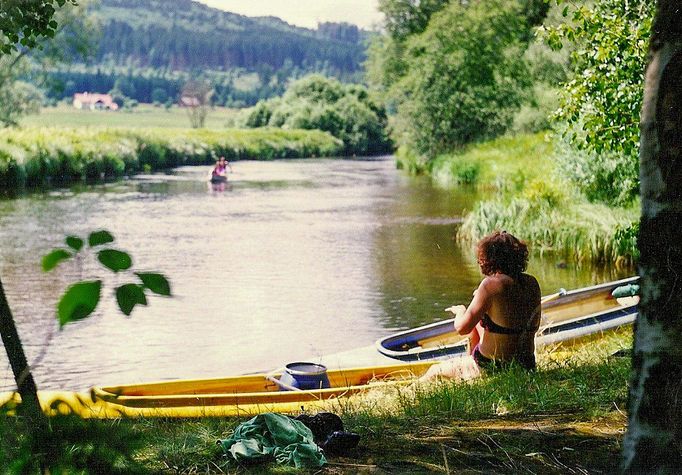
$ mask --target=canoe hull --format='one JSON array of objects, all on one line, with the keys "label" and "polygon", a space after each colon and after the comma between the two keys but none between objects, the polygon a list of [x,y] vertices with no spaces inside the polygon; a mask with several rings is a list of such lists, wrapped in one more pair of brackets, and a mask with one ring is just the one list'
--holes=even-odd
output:
[{"label": "canoe hull", "polygon": [[[369,363],[355,363],[357,367],[336,369],[323,358],[322,363],[326,365],[331,388],[301,391],[282,391],[270,378],[279,378],[277,373],[236,376],[225,378],[168,381],[93,388],[90,392],[82,393],[56,391],[39,393],[41,404],[47,414],[74,413],[86,418],[153,417],[175,417],[182,418],[254,415],[265,412],[295,413],[328,408],[334,401],[377,389],[392,390],[411,383],[438,360],[466,354],[466,339],[454,332],[452,320],[446,320],[395,334],[378,341],[356,360],[352,360],[352,353],[343,354],[342,362],[357,361],[373,361]],[[577,340],[632,323],[637,315],[636,300],[617,301],[610,296],[614,288],[634,282],[634,278],[569,292],[554,300],[543,305],[543,323],[536,341],[538,345],[544,345]],[[19,396],[15,393],[0,394],[0,406],[19,403]]]},{"label": "canoe hull", "polygon": [[[585,337],[633,323],[637,315],[636,300],[629,298],[617,300],[610,295],[616,288],[635,283],[638,278],[634,277],[622,280],[566,292],[542,305],[543,316],[540,329],[536,338],[536,346],[579,340]],[[454,332],[454,318],[397,333],[381,339],[375,343],[376,350],[383,355],[400,361],[419,361],[450,358],[467,354],[467,338]]]},{"label": "canoe hull", "polygon": [[[386,389],[410,384],[417,377],[425,373],[434,362],[402,363],[392,365],[329,371],[329,379],[332,387],[318,390],[292,391],[283,391],[267,377],[278,377],[279,374],[260,374],[211,379],[169,381],[107,387],[95,387],[88,393],[59,392],[40,392],[41,405],[47,414],[74,413],[86,418],[150,417],[204,417],[250,415],[266,412],[296,413],[321,409],[336,400],[378,389]],[[17,393],[6,393],[0,396],[0,405],[7,403],[13,404],[19,401]]]}]

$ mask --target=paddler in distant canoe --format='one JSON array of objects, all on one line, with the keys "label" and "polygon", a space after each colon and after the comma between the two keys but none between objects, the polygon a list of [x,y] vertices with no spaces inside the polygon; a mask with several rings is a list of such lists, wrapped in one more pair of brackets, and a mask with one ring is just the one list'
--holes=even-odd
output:
[{"label": "paddler in distant canoe", "polygon": [[468,356],[454,358],[431,367],[423,379],[442,377],[469,379],[476,377],[488,370],[505,367],[515,362],[527,370],[534,370],[536,365],[535,354],[535,335],[539,328],[541,315],[541,292],[537,279],[525,272],[528,260],[527,245],[509,233],[496,231],[482,239],[478,244],[478,262],[484,278],[476,290],[469,306],[458,305],[445,309],[455,314],[454,327],[459,334],[470,336],[470,352]]},{"label": "paddler in distant canoe", "polygon": [[227,169],[229,168],[230,172],[232,172],[231,164],[222,156],[217,160],[211,175],[211,182],[215,183],[226,182],[227,180]]}]

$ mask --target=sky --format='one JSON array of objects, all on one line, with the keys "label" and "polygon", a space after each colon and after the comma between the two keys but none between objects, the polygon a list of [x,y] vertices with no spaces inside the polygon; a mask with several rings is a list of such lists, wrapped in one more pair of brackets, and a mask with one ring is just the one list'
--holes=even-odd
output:
[{"label": "sky", "polygon": [[370,29],[381,21],[381,13],[377,10],[378,0],[198,0],[201,2],[212,7],[248,16],[276,16],[293,25],[311,28],[316,28],[318,22],[346,22],[355,24],[365,29]]}]

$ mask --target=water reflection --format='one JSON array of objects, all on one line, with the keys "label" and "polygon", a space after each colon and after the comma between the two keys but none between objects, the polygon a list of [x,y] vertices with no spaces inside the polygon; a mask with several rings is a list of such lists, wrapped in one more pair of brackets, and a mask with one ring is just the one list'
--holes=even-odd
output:
[{"label": "water reflection", "polygon": [[[480,277],[472,250],[458,245],[454,238],[463,210],[471,209],[477,197],[469,190],[437,190],[425,179],[408,177],[396,170],[392,160],[320,160],[237,162],[224,189],[207,185],[207,167],[181,167],[170,174],[150,175],[98,186],[84,186],[0,201],[0,272],[31,362],[45,350],[45,356],[35,370],[39,385],[46,389],[81,389],[96,384],[190,377],[208,377],[271,368],[285,362],[366,345],[394,330],[446,318],[442,309],[454,303],[467,302]],[[101,227],[111,230],[117,238],[116,247],[132,252],[137,270],[162,270],[172,282],[174,299],[151,298],[148,308],[138,309],[130,319],[120,315],[110,294],[94,317],[66,327],[53,335],[55,302],[70,282],[90,276],[97,262],[60,266],[59,272],[44,275],[38,266],[41,255],[60,245],[65,234],[83,235]],[[617,271],[575,267],[559,268],[553,258],[535,256],[530,266],[546,293],[621,277]],[[3,354],[0,358],[0,378],[8,385],[12,376]]]}]

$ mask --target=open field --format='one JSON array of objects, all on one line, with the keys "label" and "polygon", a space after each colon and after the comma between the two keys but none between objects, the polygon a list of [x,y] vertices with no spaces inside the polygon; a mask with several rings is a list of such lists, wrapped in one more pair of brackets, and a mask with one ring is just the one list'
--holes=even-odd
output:
[{"label": "open field", "polygon": [[[92,126],[138,128],[186,128],[190,127],[190,122],[186,111],[176,106],[167,109],[149,104],[141,104],[133,110],[103,111],[78,110],[69,105],[60,104],[59,106],[45,108],[38,114],[27,116],[20,121],[20,125],[33,127],[54,126],[75,127]],[[224,129],[230,125],[239,110],[220,107],[215,107],[210,110],[206,119],[206,128],[215,129]]]}]

